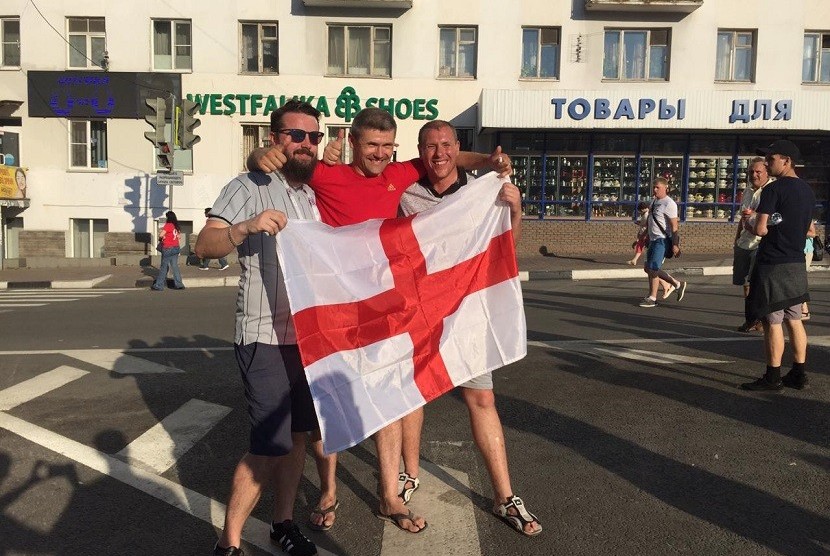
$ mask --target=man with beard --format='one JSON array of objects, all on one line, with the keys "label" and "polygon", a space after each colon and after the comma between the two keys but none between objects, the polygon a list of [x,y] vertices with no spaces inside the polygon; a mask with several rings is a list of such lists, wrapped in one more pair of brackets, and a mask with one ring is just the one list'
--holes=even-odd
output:
[{"label": "man with beard", "polygon": [[282,147],[287,159],[281,172],[242,174],[225,186],[210,212],[210,216],[196,243],[195,252],[201,258],[222,258],[236,248],[239,256],[241,274],[236,313],[235,352],[245,389],[251,430],[249,451],[239,462],[234,473],[222,534],[213,551],[213,555],[240,556],[244,553],[240,548],[242,528],[266,485],[273,481],[276,499],[270,537],[289,555],[310,556],[317,553],[315,545],[301,533],[293,520],[293,507],[304,464],[306,437],[309,432],[319,432],[314,406],[301,362],[282,273],[277,260],[275,235],[286,225],[288,219],[320,219],[314,194],[305,184],[313,173],[317,160],[317,146],[324,135],[319,130],[319,112],[308,103],[292,100],[271,114],[271,140]]},{"label": "man with beard", "polygon": [[[785,386],[799,390],[805,388],[808,382],[806,371],[807,335],[802,320],[802,303],[809,301],[804,245],[816,199],[810,185],[795,174],[795,165],[801,153],[795,144],[787,140],[776,140],[766,148],[758,149],[757,154],[764,155],[769,175],[777,179],[764,188],[755,216],[745,222],[746,228],[761,238],[755,265],[750,280],[750,291],[745,303],[746,322],[761,320],[763,324],[766,361],[766,373],[756,381],[740,384],[743,389],[757,391],[778,391]],[[781,365],[785,346],[783,330],[784,323],[787,328],[793,355],[793,367],[785,376],[781,377]]]}]

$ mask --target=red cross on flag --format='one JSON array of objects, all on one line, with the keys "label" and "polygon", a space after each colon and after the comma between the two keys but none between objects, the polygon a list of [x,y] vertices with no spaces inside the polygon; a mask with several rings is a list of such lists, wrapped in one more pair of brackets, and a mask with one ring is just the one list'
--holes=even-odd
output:
[{"label": "red cross on flag", "polygon": [[328,453],[349,448],[390,423],[466,381],[526,356],[526,326],[508,206],[496,200],[503,180],[490,174],[467,184],[433,209],[405,218],[369,221],[336,229],[314,221],[291,221],[278,235],[278,253],[285,280],[303,362]]}]

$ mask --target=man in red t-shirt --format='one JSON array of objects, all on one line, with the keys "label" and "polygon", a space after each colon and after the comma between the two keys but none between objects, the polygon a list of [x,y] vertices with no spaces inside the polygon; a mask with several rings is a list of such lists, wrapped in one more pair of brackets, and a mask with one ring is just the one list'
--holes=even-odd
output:
[{"label": "man in red t-shirt", "polygon": [[[353,159],[350,164],[339,164],[343,135],[327,147],[323,160],[327,164],[317,164],[308,185],[314,190],[322,221],[335,227],[358,223],[371,219],[396,217],[401,196],[411,184],[426,177],[426,169],[418,158],[405,162],[392,162],[392,154],[398,145],[395,141],[397,128],[394,118],[386,111],[376,108],[365,108],[353,120],[348,139],[352,148]],[[402,530],[412,533],[419,533],[427,527],[426,521],[409,510],[398,495],[398,474],[402,445],[402,432],[401,421],[395,421],[373,435],[377,449],[380,479],[378,517],[392,522]],[[466,168],[474,169],[491,168],[503,176],[512,172],[510,160],[499,147],[490,155],[467,152],[458,153],[457,163]],[[271,172],[280,169],[286,160],[280,145],[270,148],[255,149],[249,156],[247,164],[249,170]],[[281,134],[292,130],[279,130]]]}]

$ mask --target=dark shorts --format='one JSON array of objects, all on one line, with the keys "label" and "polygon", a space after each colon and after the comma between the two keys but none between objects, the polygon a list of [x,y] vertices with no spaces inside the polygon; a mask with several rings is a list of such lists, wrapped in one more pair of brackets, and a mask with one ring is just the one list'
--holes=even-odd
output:
[{"label": "dark shorts", "polygon": [[671,248],[671,240],[666,238],[657,238],[649,242],[646,255],[645,268],[652,270],[660,270],[664,261],[666,250]]},{"label": "dark shorts", "polygon": [[311,395],[298,350],[296,345],[277,346],[259,343],[235,346],[235,352],[244,385],[251,428],[249,452],[254,455],[269,456],[280,456],[289,453],[293,445],[292,432],[307,432],[319,429]]}]

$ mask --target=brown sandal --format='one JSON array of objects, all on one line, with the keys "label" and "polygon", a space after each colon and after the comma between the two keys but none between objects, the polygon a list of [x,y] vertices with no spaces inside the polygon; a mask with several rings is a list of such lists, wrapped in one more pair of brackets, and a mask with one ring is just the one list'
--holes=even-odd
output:
[{"label": "brown sandal", "polygon": [[[335,522],[333,521],[328,525],[325,524],[325,516],[329,513],[334,514],[339,507],[339,501],[335,499],[335,503],[331,506],[327,508],[322,508],[318,506],[313,509],[309,518],[308,525],[309,528],[317,531],[327,531],[331,529]],[[323,516],[323,522],[319,525],[314,523],[311,519],[315,514]]]}]

